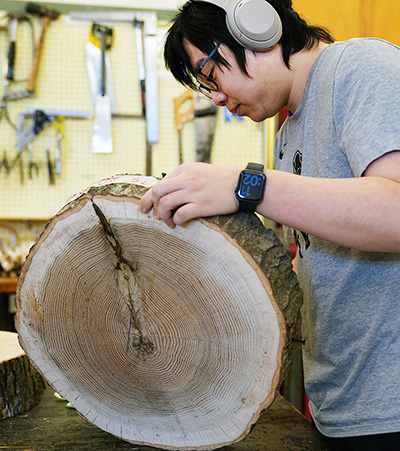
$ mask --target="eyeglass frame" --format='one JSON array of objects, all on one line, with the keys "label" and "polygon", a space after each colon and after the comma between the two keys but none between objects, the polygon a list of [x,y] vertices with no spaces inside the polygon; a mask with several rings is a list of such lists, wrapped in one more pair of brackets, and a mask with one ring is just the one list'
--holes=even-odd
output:
[{"label": "eyeglass frame", "polygon": [[[198,84],[198,91],[207,97],[212,99],[211,91],[217,91],[220,89],[216,81],[211,78],[202,72],[202,70],[205,66],[208,61],[212,58],[217,51],[222,42],[223,41],[218,41],[216,45],[201,65],[196,73],[195,77]],[[203,76],[213,87],[209,87],[200,82],[197,77],[199,75]]]}]

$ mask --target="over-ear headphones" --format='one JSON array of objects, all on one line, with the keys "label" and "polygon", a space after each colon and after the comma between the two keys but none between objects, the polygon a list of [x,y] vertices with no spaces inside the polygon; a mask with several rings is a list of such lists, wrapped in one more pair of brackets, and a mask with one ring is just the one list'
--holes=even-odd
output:
[{"label": "over-ear headphones", "polygon": [[220,7],[226,11],[226,21],[228,29],[234,38],[242,45],[248,49],[261,52],[269,50],[280,40],[282,33],[282,24],[278,14],[271,4],[264,0],[193,0],[196,1],[201,1],[210,3]]}]

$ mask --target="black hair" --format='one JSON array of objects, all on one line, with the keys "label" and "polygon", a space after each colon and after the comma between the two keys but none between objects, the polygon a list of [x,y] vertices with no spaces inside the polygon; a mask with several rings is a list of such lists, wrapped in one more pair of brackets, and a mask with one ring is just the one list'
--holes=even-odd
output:
[{"label": "black hair", "polygon": [[[168,31],[164,49],[164,59],[167,69],[171,71],[176,80],[185,86],[195,90],[197,85],[193,78],[195,73],[183,44],[184,38],[205,54],[210,54],[217,42],[222,41],[233,53],[241,71],[249,77],[246,66],[245,48],[233,38],[226,25],[226,14],[224,10],[216,5],[205,2],[189,0],[181,8],[173,20],[172,25]],[[335,40],[327,29],[316,26],[311,26],[292,9],[292,0],[269,0],[270,4],[274,7],[281,19],[283,32],[279,42],[281,46],[283,60],[286,66],[290,69],[290,56],[295,53],[313,48],[321,41],[331,44]],[[230,67],[228,61],[217,51],[212,58],[217,66]]]}]

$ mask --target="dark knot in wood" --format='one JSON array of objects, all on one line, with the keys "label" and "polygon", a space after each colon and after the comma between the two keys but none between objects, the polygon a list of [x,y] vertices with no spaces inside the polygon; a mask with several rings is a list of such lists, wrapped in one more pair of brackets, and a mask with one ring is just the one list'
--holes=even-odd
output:
[{"label": "dark knot in wood", "polygon": [[137,274],[137,269],[123,254],[123,249],[110,224],[106,217],[100,208],[92,200],[92,205],[102,227],[106,239],[112,248],[116,258],[115,270],[117,283],[126,301],[127,306],[130,312],[128,326],[128,333],[126,349],[127,354],[131,346],[143,355],[149,354],[153,353],[155,348],[154,344],[147,335],[146,330],[146,322],[144,316],[142,305],[143,293],[139,284]]}]

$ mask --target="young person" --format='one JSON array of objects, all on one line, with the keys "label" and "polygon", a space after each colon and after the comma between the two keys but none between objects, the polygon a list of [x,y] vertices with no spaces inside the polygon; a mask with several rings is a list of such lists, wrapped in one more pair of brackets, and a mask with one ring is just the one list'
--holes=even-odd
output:
[{"label": "young person", "polygon": [[[303,352],[305,383],[314,422],[323,434],[335,438],[339,449],[400,450],[400,109],[400,49],[393,44],[374,38],[353,39],[336,43],[327,30],[307,24],[292,8],[291,0],[270,0],[267,4],[273,15],[273,39],[259,49],[257,43],[238,42],[238,34],[229,22],[230,12],[224,3],[241,3],[243,15],[237,22],[250,29],[253,21],[258,34],[260,13],[250,17],[259,8],[264,8],[264,0],[245,0],[233,2],[191,0],[182,7],[169,31],[165,46],[165,64],[181,84],[209,95],[217,106],[225,106],[232,112],[258,122],[275,115],[285,106],[290,114],[277,135],[274,150],[275,170],[264,170],[257,164],[244,167],[195,163],[182,165],[171,172],[145,195],[140,204],[141,211],[148,212],[153,208],[153,215],[172,227],[185,224],[193,218],[251,210],[284,225],[288,239],[296,242],[299,252],[299,279],[304,292],[303,323]],[[253,187],[248,200],[235,194],[242,170],[261,179],[266,178],[265,187]]]}]

